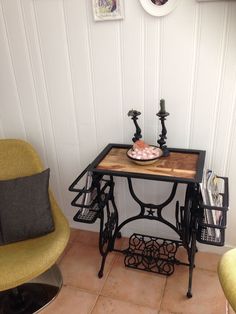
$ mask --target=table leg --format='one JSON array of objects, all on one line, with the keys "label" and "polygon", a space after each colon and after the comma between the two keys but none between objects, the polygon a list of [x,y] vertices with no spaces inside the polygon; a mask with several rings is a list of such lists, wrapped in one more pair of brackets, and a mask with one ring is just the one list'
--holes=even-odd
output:
[{"label": "table leg", "polygon": [[99,272],[98,271],[98,276],[99,278],[103,277],[103,273],[106,260],[108,253],[112,251],[114,246],[114,242],[113,240],[118,224],[118,212],[114,199],[114,185],[113,178],[111,178],[111,187],[109,193],[108,201],[106,205],[101,213],[100,218],[100,228],[99,243],[99,247],[100,253],[102,257],[102,260]]},{"label": "table leg", "polygon": [[197,186],[191,185],[190,184],[187,188],[186,199],[185,203],[186,207],[185,210],[187,211],[189,220],[185,222],[188,228],[185,239],[187,243],[186,243],[188,247],[189,269],[189,277],[188,286],[187,297],[190,298],[192,297],[192,288],[193,270],[195,266],[195,255],[197,251],[196,240],[197,224],[196,211],[198,207],[197,204]]},{"label": "table leg", "polygon": [[192,233],[192,237],[190,249],[189,256],[189,277],[188,286],[187,297],[190,298],[192,297],[192,284],[193,274],[193,270],[195,266],[195,254],[197,250],[196,247],[196,234],[195,229]]}]

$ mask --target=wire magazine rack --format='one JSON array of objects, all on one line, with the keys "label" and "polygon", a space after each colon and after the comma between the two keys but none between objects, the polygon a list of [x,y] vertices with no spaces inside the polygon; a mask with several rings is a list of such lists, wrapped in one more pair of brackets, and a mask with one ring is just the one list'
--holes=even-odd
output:
[{"label": "wire magazine rack", "polygon": [[197,241],[206,244],[216,246],[223,246],[225,242],[225,231],[227,224],[227,214],[229,207],[229,198],[228,177],[217,177],[223,180],[223,192],[220,194],[222,198],[222,206],[214,206],[208,205],[203,202],[202,194],[200,194],[200,205],[199,209],[200,211],[198,220],[198,224]]}]

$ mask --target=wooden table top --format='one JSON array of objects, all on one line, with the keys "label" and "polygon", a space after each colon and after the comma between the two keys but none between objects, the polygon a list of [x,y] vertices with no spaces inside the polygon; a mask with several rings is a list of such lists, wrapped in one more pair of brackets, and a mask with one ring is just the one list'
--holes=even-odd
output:
[{"label": "wooden table top", "polygon": [[133,162],[126,156],[127,148],[119,147],[113,147],[98,164],[95,169],[116,172],[139,174],[158,176],[173,177],[183,179],[189,179],[194,181],[198,170],[197,168],[198,166],[199,153],[176,151],[170,152],[170,155],[167,157],[163,157],[159,158],[156,162],[150,165],[138,165]]}]

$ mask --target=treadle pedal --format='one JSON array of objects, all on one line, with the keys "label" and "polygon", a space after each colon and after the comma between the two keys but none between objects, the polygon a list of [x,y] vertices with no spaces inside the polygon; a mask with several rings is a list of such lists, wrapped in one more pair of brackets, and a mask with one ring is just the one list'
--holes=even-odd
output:
[{"label": "treadle pedal", "polygon": [[125,252],[125,258],[124,262],[126,267],[137,269],[169,276],[173,273],[175,268],[175,264],[184,264],[176,259],[176,255],[178,248],[182,245],[182,241],[177,241],[145,235],[137,234],[135,233],[130,237],[128,249]]}]

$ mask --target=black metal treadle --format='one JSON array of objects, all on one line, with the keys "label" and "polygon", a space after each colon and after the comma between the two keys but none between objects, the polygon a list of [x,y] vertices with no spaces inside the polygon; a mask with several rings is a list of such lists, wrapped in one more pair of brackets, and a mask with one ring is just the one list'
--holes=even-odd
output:
[{"label": "black metal treadle", "polygon": [[181,262],[176,259],[176,254],[178,249],[182,244],[182,242],[178,241],[171,240],[150,236],[138,234],[134,233],[129,240],[129,245],[128,249],[124,253],[126,254],[124,262],[127,267],[133,268],[146,271],[160,274],[165,275],[171,275],[174,271],[174,264],[181,264]]}]

